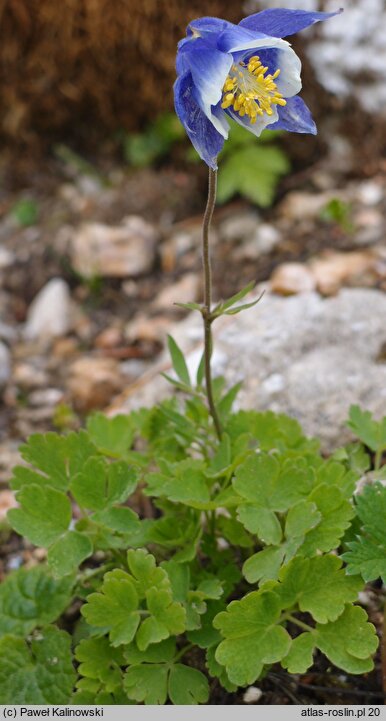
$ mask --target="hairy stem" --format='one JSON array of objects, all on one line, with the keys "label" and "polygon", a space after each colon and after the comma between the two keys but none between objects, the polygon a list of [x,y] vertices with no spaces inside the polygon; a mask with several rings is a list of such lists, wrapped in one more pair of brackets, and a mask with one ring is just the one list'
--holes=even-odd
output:
[{"label": "hairy stem", "polygon": [[203,265],[204,277],[204,302],[202,310],[202,314],[204,323],[204,348],[205,370],[206,392],[210,415],[212,417],[218,438],[221,439],[222,431],[221,423],[216,408],[213,395],[213,388],[211,372],[212,336],[211,325],[213,321],[211,314],[212,292],[212,279],[209,244],[209,234],[210,226],[216,199],[217,179],[217,172],[209,168],[208,198],[203,221],[202,240]]}]

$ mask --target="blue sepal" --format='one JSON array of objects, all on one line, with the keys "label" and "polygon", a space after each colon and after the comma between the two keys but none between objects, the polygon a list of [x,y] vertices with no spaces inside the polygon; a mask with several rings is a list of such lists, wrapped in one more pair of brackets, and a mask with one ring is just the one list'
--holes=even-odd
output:
[{"label": "blue sepal", "polygon": [[282,38],[296,33],[317,22],[325,20],[343,12],[343,9],[331,13],[319,12],[311,12],[300,10],[294,10],[281,8],[265,9],[260,12],[249,16],[243,19],[239,24],[242,27],[255,32],[263,33],[272,37]]},{"label": "blue sepal", "polygon": [[176,80],[174,87],[175,105],[176,113],[185,129],[191,142],[199,155],[213,170],[217,170],[217,156],[222,149],[224,142],[224,138],[214,127],[212,123],[200,108],[195,95],[195,89],[191,73],[187,72]]},{"label": "blue sepal", "polygon": [[295,96],[286,100],[287,102],[286,106],[278,106],[278,110],[279,120],[275,123],[269,126],[269,130],[285,130],[291,132],[314,134],[315,136],[317,133],[317,128],[309,109],[301,97]]}]

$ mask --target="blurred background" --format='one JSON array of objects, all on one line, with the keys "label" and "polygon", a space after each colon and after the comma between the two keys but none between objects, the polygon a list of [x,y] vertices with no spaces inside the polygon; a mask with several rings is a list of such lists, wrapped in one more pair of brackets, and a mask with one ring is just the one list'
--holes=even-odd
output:
[{"label": "blurred background", "polygon": [[253,0],[140,0],[0,0],[0,477],[4,509],[13,501],[5,487],[21,439],[33,431],[78,428],[85,414],[95,408],[120,407],[143,384],[163,351],[166,333],[185,326],[184,314],[172,303],[200,300],[200,225],[206,190],[207,170],[198,160],[174,114],[172,92],[176,46],[190,20],[207,14],[235,21],[266,6],[335,10],[343,3],[345,14],[290,39],[303,62],[303,95],[314,115],[320,131],[316,137],[265,132],[259,140],[235,127],[220,162],[218,206],[214,217],[213,242],[215,297],[227,297],[250,281],[263,282],[282,299],[313,292],[332,299],[344,288],[370,288],[381,294],[386,289],[385,218],[386,136],[386,7],[383,0],[304,0],[263,3]]}]

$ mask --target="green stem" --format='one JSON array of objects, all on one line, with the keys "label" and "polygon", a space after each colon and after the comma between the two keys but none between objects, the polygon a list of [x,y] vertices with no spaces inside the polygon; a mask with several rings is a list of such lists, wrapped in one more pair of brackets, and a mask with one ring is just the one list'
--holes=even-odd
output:
[{"label": "green stem", "polygon": [[212,278],[209,245],[209,231],[216,200],[217,180],[217,171],[213,170],[209,167],[209,174],[208,197],[203,221],[202,240],[203,265],[204,277],[204,304],[202,308],[202,313],[204,324],[204,348],[205,370],[206,392],[209,409],[219,440],[221,440],[222,432],[221,424],[214,401],[211,371],[212,337],[211,325],[213,321],[211,314],[212,292]]},{"label": "green stem", "polygon": [[190,650],[194,647],[194,644],[188,644],[179,651],[176,655],[173,660],[173,663],[175,663],[182,657]]},{"label": "green stem", "polygon": [[281,620],[286,620],[290,621],[305,631],[310,632],[314,632],[314,629],[309,625],[303,622],[292,615],[292,614],[288,613],[284,614]]}]

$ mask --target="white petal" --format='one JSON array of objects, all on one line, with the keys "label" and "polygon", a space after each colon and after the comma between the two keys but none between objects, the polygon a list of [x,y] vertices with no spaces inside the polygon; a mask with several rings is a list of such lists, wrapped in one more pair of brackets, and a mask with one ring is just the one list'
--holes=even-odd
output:
[{"label": "white petal", "polygon": [[279,92],[286,98],[289,98],[299,93],[302,87],[301,76],[301,61],[292,48],[289,45],[288,47],[279,51],[277,62],[277,66],[281,71],[279,76],[275,81]]}]

